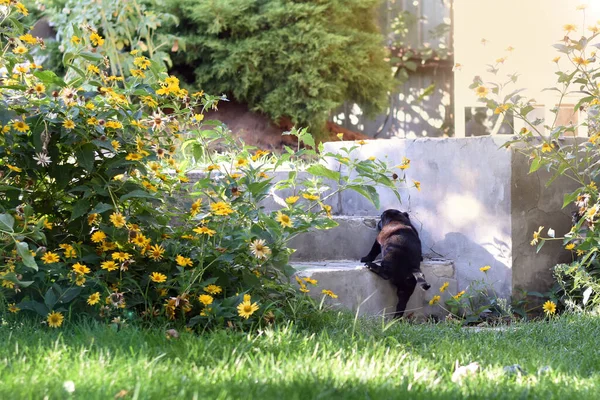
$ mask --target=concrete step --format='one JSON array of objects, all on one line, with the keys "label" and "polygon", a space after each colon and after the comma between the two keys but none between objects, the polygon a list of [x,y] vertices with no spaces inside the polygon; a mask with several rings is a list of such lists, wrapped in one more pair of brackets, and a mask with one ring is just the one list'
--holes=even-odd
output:
[{"label": "concrete step", "polygon": [[377,225],[380,216],[335,216],[334,219],[338,222],[339,226],[328,230],[316,230],[299,235],[290,242],[290,247],[297,250],[291,257],[293,261],[349,260],[358,260],[368,254],[378,234]]},{"label": "concrete step", "polygon": [[[295,275],[301,278],[308,277],[318,281],[317,286],[307,285],[310,290],[309,295],[319,301],[323,298],[322,290],[327,289],[338,295],[337,299],[326,298],[326,303],[338,308],[347,309],[359,315],[387,315],[395,311],[397,301],[396,290],[388,281],[382,279],[359,262],[353,261],[334,260],[317,262],[294,262],[293,267],[298,271]],[[427,291],[416,288],[407,306],[405,316],[411,314],[420,319],[433,315],[443,317],[446,313],[439,305],[429,306],[429,300],[435,295],[441,295],[440,304],[459,291],[453,261],[440,259],[426,259],[421,264],[421,268],[431,288]],[[444,293],[440,293],[439,288],[447,281],[449,286]]]}]

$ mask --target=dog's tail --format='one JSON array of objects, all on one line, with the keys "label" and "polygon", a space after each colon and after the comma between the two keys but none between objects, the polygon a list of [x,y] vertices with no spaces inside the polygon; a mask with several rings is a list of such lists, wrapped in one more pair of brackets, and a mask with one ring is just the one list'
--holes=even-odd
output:
[{"label": "dog's tail", "polygon": [[420,272],[413,272],[413,276],[416,278],[417,284],[419,284],[423,290],[428,290],[431,286],[425,279],[423,273],[419,271]]}]

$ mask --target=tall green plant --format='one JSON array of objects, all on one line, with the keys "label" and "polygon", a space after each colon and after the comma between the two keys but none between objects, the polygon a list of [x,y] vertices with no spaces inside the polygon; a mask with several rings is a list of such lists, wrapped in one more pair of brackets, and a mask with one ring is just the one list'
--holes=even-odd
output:
[{"label": "tall green plant", "polygon": [[386,54],[382,38],[375,23],[378,0],[329,0],[317,2],[304,2],[289,0],[225,0],[219,1],[197,0],[168,1],[169,11],[181,19],[175,31],[186,39],[187,51],[174,60],[178,71],[193,71],[187,78],[200,88],[212,93],[226,93],[275,119],[289,117],[293,123],[309,127],[313,134],[322,131],[330,112],[346,101],[357,102],[368,115],[386,108],[388,91],[392,89],[391,70],[385,60]]}]

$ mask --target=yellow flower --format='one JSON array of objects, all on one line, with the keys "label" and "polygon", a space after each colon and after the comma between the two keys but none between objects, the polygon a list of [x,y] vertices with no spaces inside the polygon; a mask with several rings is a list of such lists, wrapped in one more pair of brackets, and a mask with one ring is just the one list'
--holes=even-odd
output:
[{"label": "yellow flower", "polygon": [[214,295],[219,294],[222,292],[222,288],[219,286],[213,284],[209,284],[211,285],[206,286],[203,290],[208,293]]},{"label": "yellow flower", "polygon": [[12,124],[13,128],[20,132],[25,132],[29,131],[30,128],[28,124],[23,121],[14,121]]},{"label": "yellow flower", "polygon": [[129,253],[123,252],[115,252],[111,254],[113,260],[117,261],[121,261],[122,262],[131,259],[131,255]]},{"label": "yellow flower", "polygon": [[586,65],[590,64],[590,60],[589,59],[585,59],[581,57],[574,57],[573,60],[574,63],[578,65]]},{"label": "yellow flower", "polygon": [[45,93],[46,88],[44,84],[40,83],[37,83],[34,87],[34,91],[39,95]]},{"label": "yellow flower", "polygon": [[130,72],[132,76],[141,78],[145,78],[146,76],[143,70],[139,69],[130,69]]},{"label": "yellow flower", "polygon": [[371,161],[375,161],[376,159],[376,157],[374,156],[369,156],[371,157],[366,158]]},{"label": "yellow flower", "polygon": [[282,227],[292,227],[292,222],[291,218],[287,215],[280,212],[278,212],[276,217],[275,220],[280,223]]},{"label": "yellow flower", "polygon": [[163,258],[163,254],[165,250],[162,246],[156,245],[150,247],[150,252],[148,256],[150,258],[154,260],[155,261],[159,261]]},{"label": "yellow flower", "polygon": [[111,143],[111,144],[113,147],[115,151],[118,151],[119,150],[121,145],[119,144],[121,143],[116,140],[112,140]]},{"label": "yellow flower", "polygon": [[451,296],[456,300],[457,300],[461,298],[465,293],[464,289],[463,291],[462,291],[458,293],[454,296]]},{"label": "yellow flower", "polygon": [[315,279],[313,279],[308,277],[305,277],[301,279],[305,281],[308,283],[313,284],[311,285],[315,285],[319,282]]},{"label": "yellow flower", "polygon": [[449,284],[449,282],[444,282],[442,286],[440,287],[439,291],[442,293],[444,293],[447,288],[448,288]]},{"label": "yellow flower", "polygon": [[162,283],[166,281],[167,280],[167,276],[161,273],[155,272],[153,272],[150,276],[150,280],[156,283]]},{"label": "yellow flower", "polygon": [[250,303],[250,301],[244,301],[237,306],[238,314],[241,317],[248,319],[253,313],[259,309],[259,308],[256,302],[254,303]]},{"label": "yellow flower", "polygon": [[434,305],[440,301],[441,297],[442,296],[436,295],[435,294],[429,302],[429,305]]},{"label": "yellow flower", "polygon": [[271,253],[270,247],[266,246],[266,241],[263,239],[256,239],[251,242],[250,246],[250,250],[251,252],[256,258],[261,259],[265,258],[266,259]]},{"label": "yellow flower", "polygon": [[85,265],[78,262],[72,266],[73,271],[77,274],[86,274],[90,272],[90,269]]},{"label": "yellow flower", "polygon": [[214,300],[214,299],[211,295],[203,294],[198,296],[198,300],[203,304],[206,306],[212,304]]},{"label": "yellow flower", "polygon": [[538,231],[533,233],[533,238],[531,242],[530,243],[531,246],[533,246],[537,244],[539,239],[539,236],[543,228],[543,226],[540,226],[538,230]]},{"label": "yellow flower", "polygon": [[192,231],[199,234],[205,234],[211,237],[217,232],[204,226],[203,226],[192,229],[194,230]]},{"label": "yellow flower", "polygon": [[37,39],[33,36],[30,34],[29,33],[19,36],[19,39],[31,45],[33,45],[37,43]]},{"label": "yellow flower", "polygon": [[100,69],[96,66],[91,64],[87,66],[87,71],[90,72],[97,74],[100,74]]},{"label": "yellow flower", "polygon": [[151,64],[150,60],[143,56],[139,56],[141,57],[135,57],[133,62],[135,66],[143,70],[146,70]]},{"label": "yellow flower", "polygon": [[553,147],[554,147],[553,145],[546,143],[545,142],[542,146],[542,153],[549,152],[551,152]]},{"label": "yellow flower", "polygon": [[28,52],[28,49],[25,47],[21,45],[20,45],[16,47],[11,51],[16,54],[24,54]]},{"label": "yellow flower", "polygon": [[485,86],[479,85],[475,90],[476,95],[481,98],[484,98],[488,96],[489,91]]},{"label": "yellow flower", "polygon": [[299,199],[299,196],[290,196],[286,198],[285,201],[287,204],[292,205],[296,203]]},{"label": "yellow flower", "polygon": [[15,303],[10,303],[8,308],[9,312],[14,313],[18,313],[21,309],[16,306]]},{"label": "yellow flower", "polygon": [[48,314],[47,319],[48,325],[53,328],[57,328],[61,326],[63,322],[64,318],[63,314],[59,312],[53,312]]},{"label": "yellow flower", "polygon": [[86,120],[86,121],[88,125],[92,125],[94,126],[98,124],[98,122],[97,118],[93,117],[91,117]]},{"label": "yellow flower", "polygon": [[419,192],[421,189],[421,183],[419,181],[413,180],[414,186]]},{"label": "yellow flower", "polygon": [[[105,233],[101,231],[95,231],[91,236],[91,238],[92,242],[97,243],[99,243],[105,241],[107,237]],[[88,221],[89,223],[89,218]]]},{"label": "yellow flower", "polygon": [[193,216],[197,215],[200,210],[202,199],[198,199],[191,205],[191,209],[190,212],[191,216]]},{"label": "yellow flower", "polygon": [[222,216],[226,216],[234,212],[234,211],[227,203],[223,202],[218,202],[210,205],[212,212],[216,215]]},{"label": "yellow flower", "polygon": [[80,38],[77,36],[73,35],[70,40],[72,44],[77,45],[81,43],[81,38]]},{"label": "yellow flower", "polygon": [[120,213],[112,213],[110,216],[110,220],[116,228],[121,228],[125,226],[126,225],[126,221],[122,214]]},{"label": "yellow flower", "polygon": [[29,14],[28,10],[21,2],[17,2],[15,5],[16,10],[25,16],[28,16]]},{"label": "yellow flower", "polygon": [[554,58],[553,57],[552,62],[558,63],[558,61],[559,61],[561,57],[559,56],[558,56]]},{"label": "yellow flower", "polygon": [[104,40],[97,32],[93,32],[90,36],[90,40],[94,46],[101,46],[104,44]]},{"label": "yellow flower", "polygon": [[75,123],[71,120],[70,119],[66,119],[63,123],[63,127],[64,127],[69,130],[74,128],[75,127]]},{"label": "yellow flower", "polygon": [[324,289],[323,289],[321,293],[330,297],[334,299],[339,297],[330,290]]},{"label": "yellow flower", "polygon": [[113,261],[105,261],[101,263],[101,268],[106,270],[110,272],[111,271],[118,269],[118,265]]},{"label": "yellow flower", "polygon": [[55,263],[61,260],[60,259],[58,255],[58,254],[51,252],[46,252],[41,258],[44,263],[44,264],[48,264]]},{"label": "yellow flower", "polygon": [[480,268],[480,271],[485,272],[489,270],[490,268],[491,270],[491,266],[487,265],[485,266]]},{"label": "yellow flower", "polygon": [[112,120],[111,121],[107,121],[105,125],[107,129],[108,128],[115,129],[119,129],[123,128],[123,126],[120,122]]},{"label": "yellow flower", "polygon": [[343,138],[344,134],[342,133],[338,133],[336,136],[339,138],[337,139],[343,140]]},{"label": "yellow flower", "polygon": [[566,245],[565,248],[567,250],[573,250],[575,248],[575,244],[571,243],[570,243]]},{"label": "yellow flower", "polygon": [[22,169],[18,167],[10,165],[11,164],[6,164],[7,167],[11,170],[15,172],[22,172]]},{"label": "yellow flower", "polygon": [[100,294],[99,292],[95,292],[89,296],[87,300],[87,304],[92,305],[93,305],[97,304],[100,300]]},{"label": "yellow flower", "polygon": [[180,266],[182,267],[191,266],[193,265],[191,258],[185,257],[181,255],[177,255],[176,258],[176,263]]},{"label": "yellow flower", "polygon": [[567,34],[571,32],[576,31],[577,29],[575,24],[566,24],[563,26],[563,30],[567,32]]},{"label": "yellow flower", "polygon": [[248,165],[248,161],[246,159],[242,158],[238,158],[234,164],[235,167],[240,168]]},{"label": "yellow flower", "polygon": [[319,200],[319,196],[305,193],[302,194],[302,195],[305,199],[313,201]]},{"label": "yellow flower", "polygon": [[549,300],[543,304],[543,311],[548,315],[550,315],[555,314],[556,310],[556,304],[553,302]]}]

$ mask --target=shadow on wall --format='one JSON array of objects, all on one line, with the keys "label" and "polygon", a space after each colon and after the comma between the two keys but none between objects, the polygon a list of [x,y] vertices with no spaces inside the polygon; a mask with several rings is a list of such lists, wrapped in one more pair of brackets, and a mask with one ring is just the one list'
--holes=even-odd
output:
[{"label": "shadow on wall", "polygon": [[[424,249],[424,253],[428,256],[437,257],[453,260],[455,265],[456,277],[459,289],[464,290],[472,281],[485,279],[486,283],[493,284],[498,296],[503,297],[510,297],[512,284],[511,271],[507,265],[498,259],[498,254],[508,251],[508,244],[502,242],[495,239],[493,243],[481,245],[471,241],[468,237],[463,234],[455,232],[450,232],[445,235],[444,239],[434,243],[429,247],[431,254],[426,253],[427,249]],[[485,274],[478,269],[487,265],[491,266],[491,269]],[[497,254],[494,254],[486,249],[483,245],[491,247]]]}]

